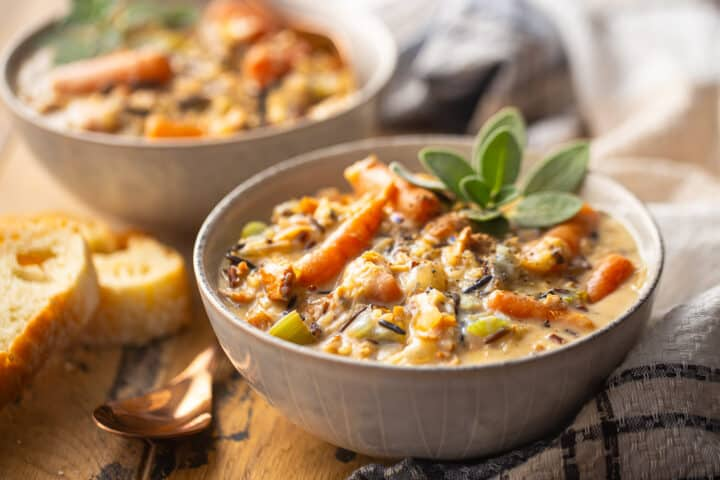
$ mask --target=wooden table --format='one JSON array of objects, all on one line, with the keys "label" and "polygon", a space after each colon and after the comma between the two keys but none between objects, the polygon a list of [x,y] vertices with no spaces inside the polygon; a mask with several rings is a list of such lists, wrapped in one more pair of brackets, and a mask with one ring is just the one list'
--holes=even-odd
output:
[{"label": "wooden table", "polygon": [[[0,410],[0,478],[29,480],[55,478],[111,480],[118,479],[218,479],[267,478],[328,479],[342,478],[371,459],[338,448],[311,436],[289,422],[257,395],[231,367],[223,369],[228,373],[215,386],[215,418],[213,427],[205,433],[184,440],[153,443],[120,438],[101,431],[94,426],[90,414],[94,407],[107,400],[136,394],[166,381],[181,370],[193,357],[213,340],[213,333],[196,297],[194,323],[180,334],[140,347],[89,348],[75,347],[54,355],[19,402]],[[12,137],[0,155],[0,214],[52,209],[91,214],[95,213],[61,189],[32,157],[19,139]],[[175,241],[176,246],[188,256],[192,238]]]}]

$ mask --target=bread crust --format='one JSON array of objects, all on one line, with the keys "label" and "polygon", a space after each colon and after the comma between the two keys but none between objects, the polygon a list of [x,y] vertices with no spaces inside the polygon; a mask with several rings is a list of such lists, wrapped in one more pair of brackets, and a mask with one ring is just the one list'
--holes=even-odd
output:
[{"label": "bread crust", "polygon": [[[0,352],[0,405],[17,399],[24,388],[53,351],[69,344],[85,326],[98,305],[99,295],[96,273],[87,247],[83,241],[83,250],[84,259],[79,270],[74,273],[72,280],[62,291],[50,297],[45,305],[28,320],[20,335],[13,339],[6,351]],[[16,228],[32,228],[20,224]],[[80,237],[74,233],[68,237]]]}]

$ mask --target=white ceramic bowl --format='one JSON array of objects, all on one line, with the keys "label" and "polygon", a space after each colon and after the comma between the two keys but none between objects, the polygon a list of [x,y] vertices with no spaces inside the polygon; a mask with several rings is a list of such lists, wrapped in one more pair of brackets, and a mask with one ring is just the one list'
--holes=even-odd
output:
[{"label": "white ceramic bowl", "polygon": [[415,456],[439,459],[458,459],[492,454],[532,441],[559,428],[581,405],[620,362],[637,339],[648,317],[663,261],[663,247],[659,232],[644,205],[612,179],[591,172],[586,178],[581,195],[594,206],[622,221],[634,235],[647,268],[647,279],[634,306],[609,325],[565,347],[530,357],[486,365],[398,367],[331,356],[277,339],[247,324],[230,310],[216,292],[219,266],[225,250],[235,242],[245,221],[269,217],[273,205],[289,198],[312,193],[324,186],[344,185],[342,172],[346,166],[374,151],[384,162],[397,161],[417,170],[417,150],[426,145],[443,145],[468,154],[471,147],[471,138],[436,136],[421,137],[402,137],[356,142],[314,152],[280,164],[243,183],[219,203],[202,226],[196,242],[193,261],[196,278],[210,320],[223,349],[253,388],[300,427],[334,444],[369,455],[387,457]]},{"label": "white ceramic bowl", "polygon": [[334,2],[316,2],[312,0],[275,0],[274,4],[289,17],[329,30],[341,43],[359,80],[359,89],[352,97],[347,108],[329,118],[318,121],[303,120],[291,126],[260,128],[222,139],[189,139],[158,141],[88,132],[76,132],[51,126],[45,119],[16,97],[16,78],[19,66],[33,49],[35,40],[53,24],[48,25],[20,38],[7,49],[2,62],[0,94],[13,116],[15,125],[35,155],[66,188],[91,205],[132,223],[152,229],[169,228],[194,232],[210,210],[228,191],[250,176],[279,161],[319,147],[369,136],[374,131],[377,96],[393,74],[397,54],[393,38],[383,23],[361,9],[349,10]]}]

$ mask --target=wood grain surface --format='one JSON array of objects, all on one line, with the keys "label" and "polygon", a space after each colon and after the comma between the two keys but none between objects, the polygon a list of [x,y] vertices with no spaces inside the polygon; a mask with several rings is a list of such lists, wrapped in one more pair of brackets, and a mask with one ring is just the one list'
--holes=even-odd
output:
[{"label": "wood grain surface", "polygon": [[[90,414],[95,406],[109,399],[129,396],[163,383],[184,368],[191,358],[215,339],[200,303],[196,297],[194,323],[180,334],[140,347],[91,348],[77,347],[58,353],[50,360],[19,402],[0,410],[0,478],[30,480],[66,478],[103,480],[126,479],[333,479],[342,478],[371,459],[335,447],[304,432],[283,417],[258,396],[228,364],[223,367],[215,387],[215,420],[211,430],[188,439],[155,443],[123,439],[101,431],[94,426]],[[18,139],[12,137],[0,154],[0,214],[49,210],[61,210],[102,216],[63,191],[34,159]],[[188,256],[192,238],[174,239],[164,236]]]}]

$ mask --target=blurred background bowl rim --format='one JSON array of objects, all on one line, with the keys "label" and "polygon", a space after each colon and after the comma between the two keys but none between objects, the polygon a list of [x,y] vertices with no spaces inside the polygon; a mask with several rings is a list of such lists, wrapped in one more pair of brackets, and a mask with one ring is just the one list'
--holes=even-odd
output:
[{"label": "blurred background bowl rim", "polygon": [[276,175],[319,160],[330,155],[348,154],[358,150],[415,144],[426,145],[433,143],[468,147],[472,142],[473,136],[436,134],[418,134],[378,137],[344,143],[311,151],[280,162],[252,176],[233,189],[216,204],[203,222],[197,234],[192,254],[192,264],[195,280],[201,297],[217,311],[225,322],[253,337],[252,341],[260,341],[271,347],[303,356],[313,360],[363,369],[399,372],[416,372],[423,375],[439,373],[485,371],[532,364],[557,355],[562,355],[586,346],[615,328],[630,317],[651,299],[657,288],[665,263],[665,246],[657,223],[645,204],[619,182],[602,173],[590,171],[589,175],[620,189],[649,222],[654,243],[660,255],[656,265],[646,264],[647,275],[639,296],[627,310],[612,321],[593,332],[560,348],[545,351],[535,355],[478,364],[446,365],[395,365],[372,361],[354,359],[322,352],[276,338],[242,320],[223,301],[210,284],[208,274],[204,267],[204,256],[208,239],[215,230],[220,219],[225,211],[236,207],[238,201],[247,189],[255,187],[269,180]]},{"label": "blurred background bowl rim", "polygon": [[[271,138],[301,131],[320,124],[332,122],[342,116],[349,115],[375,99],[390,80],[396,68],[398,57],[397,45],[387,25],[367,9],[352,10],[341,4],[333,4],[331,8],[323,6],[324,11],[333,11],[335,18],[340,17],[350,19],[354,22],[362,22],[369,28],[371,41],[375,43],[377,59],[369,77],[363,86],[350,94],[347,105],[325,118],[316,120],[304,117],[291,124],[259,127],[224,137],[190,138],[181,138],[162,140],[149,140],[141,137],[95,132],[77,131],[52,125],[39,113],[34,110],[21,99],[12,86],[22,63],[36,47],[31,44],[36,38],[59,22],[61,17],[52,18],[16,34],[10,41],[0,56],[0,96],[8,109],[15,115],[48,133],[55,134],[83,142],[117,147],[162,149],[185,148],[196,148],[229,145]],[[319,9],[312,3],[303,2],[295,4],[299,9],[309,5]],[[334,28],[342,35],[342,24]],[[295,2],[288,0],[288,5],[292,6]]]}]

